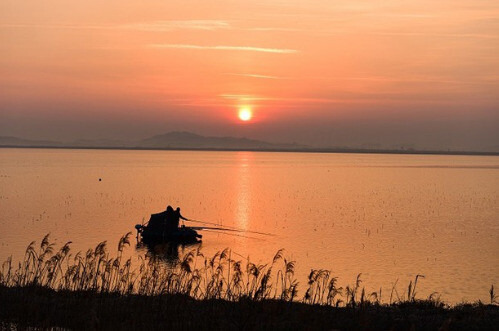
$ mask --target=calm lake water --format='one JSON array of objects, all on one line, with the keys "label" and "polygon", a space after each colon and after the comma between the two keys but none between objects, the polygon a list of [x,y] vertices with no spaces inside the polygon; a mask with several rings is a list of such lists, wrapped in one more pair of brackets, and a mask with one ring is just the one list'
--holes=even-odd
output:
[{"label": "calm lake water", "polygon": [[[416,274],[426,275],[418,284],[418,298],[436,291],[449,303],[480,299],[486,301],[491,284],[499,285],[499,157],[471,156],[332,154],[231,152],[0,149],[0,262],[13,254],[14,260],[22,258],[27,244],[33,240],[39,241],[47,232],[59,244],[72,240],[72,251],[85,250],[107,239],[112,253],[120,236],[134,229],[134,225],[148,219],[150,214],[164,210],[167,204],[181,207],[185,217],[253,231],[272,233],[276,236],[263,236],[247,232],[238,236],[205,231],[201,248],[206,256],[228,247],[243,260],[248,256],[255,262],[270,262],[278,249],[284,248],[287,257],[296,261],[300,293],[305,291],[306,277],[312,268],[330,269],[342,286],[353,284],[358,273],[362,273],[363,286],[372,291],[382,288],[386,300],[394,282],[398,280],[398,291],[402,293]],[[132,245],[127,251],[135,260],[146,251]]]}]

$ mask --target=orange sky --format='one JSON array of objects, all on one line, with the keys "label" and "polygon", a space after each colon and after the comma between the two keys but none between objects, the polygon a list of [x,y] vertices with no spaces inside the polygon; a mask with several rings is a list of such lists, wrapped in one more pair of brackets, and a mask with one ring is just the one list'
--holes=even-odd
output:
[{"label": "orange sky", "polygon": [[[498,144],[499,118],[499,3],[495,1],[424,0],[410,1],[297,1],[293,0],[239,1],[106,1],[0,0],[0,134],[47,139],[107,138],[134,139],[177,129],[205,134],[246,136],[273,141],[291,141],[319,145],[397,144],[476,149],[488,142],[487,148]],[[241,106],[252,107],[254,118],[243,126],[236,116]]]}]

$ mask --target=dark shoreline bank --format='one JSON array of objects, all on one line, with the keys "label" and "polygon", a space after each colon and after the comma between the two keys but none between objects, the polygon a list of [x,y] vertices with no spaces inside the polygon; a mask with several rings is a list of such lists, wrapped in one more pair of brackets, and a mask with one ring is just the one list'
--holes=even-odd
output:
[{"label": "dark shoreline bank", "polygon": [[305,153],[328,154],[383,154],[406,155],[452,155],[475,156],[499,156],[499,152],[486,152],[464,151],[451,151],[411,150],[371,149],[347,149],[321,148],[299,149],[247,149],[243,148],[239,149],[225,148],[151,148],[129,147],[121,147],[67,146],[29,146],[1,145],[0,149],[63,149],[86,150],[127,150],[150,151],[205,151],[228,152],[236,152],[240,151],[255,152],[293,153]]},{"label": "dark shoreline bank", "polygon": [[102,329],[194,329],[239,330],[272,329],[277,330],[307,329],[312,330],[334,329],[351,330],[496,330],[499,323],[499,306],[478,303],[458,305],[450,308],[432,301],[420,300],[389,305],[381,305],[369,303],[355,307],[337,307],[271,300],[256,301],[244,298],[236,302],[231,302],[218,299],[196,300],[184,295],[161,295],[157,296],[135,295],[123,295],[111,293],[99,293],[92,291],[57,291],[38,286],[14,287],[0,286],[0,329],[16,328],[21,329],[32,327],[45,329],[57,327],[81,330]]}]

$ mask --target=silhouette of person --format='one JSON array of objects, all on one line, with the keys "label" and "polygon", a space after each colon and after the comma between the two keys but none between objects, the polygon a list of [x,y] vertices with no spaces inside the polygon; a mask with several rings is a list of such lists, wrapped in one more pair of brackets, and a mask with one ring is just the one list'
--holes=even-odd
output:
[{"label": "silhouette of person", "polygon": [[175,226],[176,212],[174,211],[172,206],[168,205],[165,212],[164,227],[166,233],[170,233],[176,230],[177,226]]},{"label": "silhouette of person", "polygon": [[188,219],[182,216],[180,210],[180,209],[178,206],[177,209],[175,211],[175,228],[178,228],[180,220],[180,219],[187,220],[188,220]]}]

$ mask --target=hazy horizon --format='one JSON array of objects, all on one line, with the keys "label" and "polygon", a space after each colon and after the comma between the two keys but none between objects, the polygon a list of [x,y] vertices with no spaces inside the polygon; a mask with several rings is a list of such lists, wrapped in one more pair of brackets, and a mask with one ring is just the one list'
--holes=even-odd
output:
[{"label": "hazy horizon", "polygon": [[[145,4],[139,0],[74,3],[58,0],[40,2],[3,0],[0,4],[0,136],[66,141],[85,139],[137,140],[172,131],[187,131],[202,135],[244,137],[276,143],[296,143],[315,147],[370,146],[381,148],[404,146],[418,149],[492,151],[499,150],[499,7],[497,1],[445,0],[437,2],[426,0],[401,2],[393,0],[376,3],[368,1],[260,1],[252,2],[219,0],[208,3],[200,1],[167,2],[155,0]],[[237,117],[242,108],[251,109],[252,119],[245,122]]]},{"label": "hazy horizon", "polygon": [[[269,143],[273,145],[278,149],[282,148],[303,149],[324,149],[326,150],[347,149],[387,150],[405,150],[443,152],[470,152],[499,153],[499,145],[484,146],[483,148],[472,149],[440,147],[424,147],[411,143],[400,143],[386,144],[367,142],[355,144],[350,142],[350,143],[332,145],[316,144],[301,144],[296,142],[296,140],[288,141],[271,141],[263,139],[257,139],[245,136],[213,135],[203,135],[195,132],[187,131],[169,131],[141,137],[134,139],[127,137],[122,139],[118,138],[100,138],[95,136],[72,139],[42,139],[19,136],[7,136],[0,135],[0,138],[14,138],[33,142],[38,144],[32,146],[39,146],[40,142],[52,143],[56,146],[71,147],[77,148],[82,146],[105,147],[147,148],[166,148],[166,146],[173,148],[205,148],[209,149],[214,148],[224,148],[245,150],[248,148],[262,149],[264,150],[268,148],[258,147],[232,146],[232,138],[239,139],[247,139],[254,142]],[[228,138],[231,142],[231,146],[205,146],[204,142],[202,146],[197,146],[191,142],[185,142],[187,145],[178,146],[167,141],[164,142],[165,146],[141,146],[141,142],[153,138],[172,134],[174,133],[184,133],[191,134],[205,138],[217,138],[221,139]],[[29,144],[21,144],[21,146],[29,147]],[[12,146],[10,143],[6,145]],[[18,145],[17,142],[14,146]],[[82,143],[87,142],[87,144]]]}]

